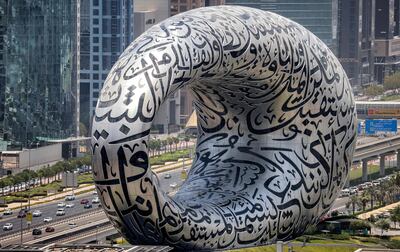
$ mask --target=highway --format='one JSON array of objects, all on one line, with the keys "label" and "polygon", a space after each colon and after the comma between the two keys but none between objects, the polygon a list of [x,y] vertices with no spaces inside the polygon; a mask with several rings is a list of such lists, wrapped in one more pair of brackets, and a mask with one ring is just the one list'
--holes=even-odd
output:
[{"label": "highway", "polygon": [[[53,222],[58,220],[64,218],[81,213],[90,210],[88,209],[84,209],[80,202],[81,199],[87,199],[91,202],[92,199],[98,195],[92,195],[92,193],[84,193],[86,194],[77,195],[75,200],[66,202],[64,200],[60,200],[49,203],[39,205],[31,207],[31,211],[38,210],[42,212],[42,217],[33,217],[31,227],[33,227],[44,223],[43,220],[46,217],[53,217]],[[13,214],[8,216],[4,216],[0,221],[0,236],[7,234],[20,229],[21,225],[21,218],[17,218],[19,211],[18,209],[13,210]],[[72,208],[65,208],[65,216],[56,216],[56,212],[58,208],[57,205],[59,202],[74,203],[75,206]],[[5,223],[13,223],[13,230],[9,231],[4,231],[2,228]],[[23,229],[28,228],[25,218],[22,218]],[[98,207],[97,204],[93,204],[92,207]],[[47,226],[52,226],[51,221]]]},{"label": "highway", "polygon": [[389,137],[385,138],[385,139],[360,145],[356,147],[353,158],[353,162],[358,162],[364,160],[362,159],[366,159],[378,156],[378,155],[396,151],[400,148],[400,136],[396,135],[397,136]]},{"label": "highway", "polygon": [[[64,200],[60,200],[36,206],[32,206],[31,209],[33,211],[37,209],[42,212],[42,217],[33,217],[32,223],[29,230],[25,218],[22,219],[23,235],[23,242],[28,242],[43,236],[53,235],[53,233],[48,233],[44,232],[45,227],[50,226],[55,227],[55,233],[59,233],[66,230],[74,231],[68,227],[68,223],[72,223],[74,222],[78,225],[77,229],[86,223],[91,223],[94,221],[102,219],[108,220],[108,219],[100,208],[98,208],[98,204],[93,204],[93,209],[84,209],[82,204],[80,204],[81,199],[87,199],[91,202],[92,199],[97,196],[91,193],[84,193],[86,194],[77,195],[75,200],[66,202]],[[0,245],[16,244],[20,243],[20,235],[21,219],[17,217],[19,210],[14,210],[12,215],[3,217],[0,221]],[[159,174],[161,188],[168,193],[174,190],[170,185],[175,183],[179,186],[182,182],[181,177],[182,168],[177,169]],[[65,208],[66,216],[56,216],[57,206],[58,202],[72,203],[76,205],[72,208]],[[41,236],[34,237],[32,234],[32,229],[39,226],[43,233]],[[2,228],[5,223],[13,223],[13,230],[4,232]],[[45,224],[42,220],[46,217],[52,217],[53,221]],[[86,218],[82,219],[81,216],[76,216],[77,215],[81,214],[85,216],[90,213],[90,218]],[[165,178],[166,174],[170,174],[171,178]],[[73,219],[70,218],[76,215]]]}]

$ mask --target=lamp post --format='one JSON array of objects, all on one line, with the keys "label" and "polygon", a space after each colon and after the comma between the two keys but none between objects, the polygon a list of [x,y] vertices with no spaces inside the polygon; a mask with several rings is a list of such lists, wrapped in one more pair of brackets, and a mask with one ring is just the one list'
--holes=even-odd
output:
[{"label": "lamp post", "polygon": [[[21,219],[20,224],[20,243],[22,246],[23,240],[23,218],[19,218]],[[21,201],[20,209],[21,209],[20,211],[22,211],[22,207],[22,203]]]},{"label": "lamp post", "polygon": [[31,153],[31,143],[29,143],[28,150],[29,151],[28,154],[28,165],[29,169],[28,167],[29,172],[28,175],[29,173],[28,180],[28,211],[30,211],[30,187],[31,173],[30,175],[31,169],[30,155]]},{"label": "lamp post", "polygon": [[99,227],[97,224],[96,229],[96,244],[98,244],[98,227]]}]

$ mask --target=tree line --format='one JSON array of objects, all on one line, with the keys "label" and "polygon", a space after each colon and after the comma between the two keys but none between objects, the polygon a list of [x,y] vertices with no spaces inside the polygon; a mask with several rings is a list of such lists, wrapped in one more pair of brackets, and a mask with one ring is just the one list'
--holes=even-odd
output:
[{"label": "tree line", "polygon": [[41,186],[44,179],[47,179],[47,184],[52,177],[54,180],[61,179],[62,172],[71,172],[75,170],[75,169],[84,165],[88,166],[91,165],[91,157],[92,156],[88,155],[81,158],[76,158],[64,161],[60,161],[55,164],[51,166],[44,167],[38,170],[32,170],[26,169],[21,172],[14,175],[8,175],[7,177],[0,179],[0,188],[3,188],[9,186],[11,190],[15,192],[19,184],[24,183],[28,183],[33,179],[38,179]]},{"label": "tree line", "polygon": [[[169,137],[163,140],[159,139],[150,139],[149,141],[149,145],[148,147],[150,156],[154,156],[159,155],[163,152],[170,152],[178,150],[178,145],[183,142],[177,137]],[[185,143],[185,148],[189,147],[188,146],[188,142],[190,141],[190,137],[185,135],[183,139]]]},{"label": "tree line", "polygon": [[375,206],[383,206],[399,201],[400,195],[400,173],[397,173],[395,176],[390,178],[389,180],[383,181],[378,185],[369,187],[363,190],[361,194],[355,194],[350,197],[348,202],[346,205],[346,209],[351,207],[353,215],[355,214],[356,206],[361,207],[362,211],[366,211],[368,203],[370,204],[370,209],[374,209]]}]

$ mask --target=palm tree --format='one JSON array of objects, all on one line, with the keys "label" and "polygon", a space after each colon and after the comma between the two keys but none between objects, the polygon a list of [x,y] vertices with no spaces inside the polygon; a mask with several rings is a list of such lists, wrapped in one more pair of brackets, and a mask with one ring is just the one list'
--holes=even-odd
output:
[{"label": "palm tree", "polygon": [[169,152],[172,152],[172,146],[174,143],[174,141],[172,137],[168,137],[167,140],[167,142],[169,146]]},{"label": "palm tree", "polygon": [[386,230],[386,231],[390,228],[390,224],[389,221],[386,220],[386,219],[382,219],[378,221],[375,224],[375,226],[381,229],[381,236],[383,235],[383,231]]},{"label": "palm tree", "polygon": [[45,178],[45,172],[43,167],[42,169],[41,169],[37,171],[37,176],[38,174],[40,186],[42,185],[42,180],[44,176]]},{"label": "palm tree", "polygon": [[370,199],[366,194],[367,193],[363,193],[360,199],[359,198],[359,203],[361,203],[362,209],[362,211],[365,211],[366,207],[366,205]]},{"label": "palm tree", "polygon": [[355,209],[356,205],[358,205],[360,201],[359,197],[356,195],[352,195],[351,197],[350,195],[349,202],[352,207],[352,212],[354,216],[355,213]]},{"label": "palm tree", "polygon": [[393,221],[395,225],[395,229],[396,227],[396,223],[400,221],[400,206],[396,206],[395,208],[391,210],[391,214],[390,217],[391,221]]},{"label": "palm tree", "polygon": [[190,141],[190,137],[187,135],[185,135],[184,139],[185,143],[185,147],[188,148],[188,142]]},{"label": "palm tree", "polygon": [[150,156],[154,156],[156,148],[156,142],[158,141],[150,139],[148,143],[148,147],[150,154]]},{"label": "palm tree", "polygon": [[164,148],[164,152],[162,153],[166,153],[167,152],[166,148],[168,144],[168,141],[166,140],[161,140],[161,146],[163,150]]},{"label": "palm tree", "polygon": [[172,138],[175,145],[175,149],[177,152],[178,148],[178,145],[180,141],[178,137],[174,137]]},{"label": "palm tree", "polygon": [[377,195],[375,187],[369,187],[365,190],[366,196],[367,194],[370,200],[370,204],[372,210],[373,208],[374,203],[374,199],[375,199]]}]

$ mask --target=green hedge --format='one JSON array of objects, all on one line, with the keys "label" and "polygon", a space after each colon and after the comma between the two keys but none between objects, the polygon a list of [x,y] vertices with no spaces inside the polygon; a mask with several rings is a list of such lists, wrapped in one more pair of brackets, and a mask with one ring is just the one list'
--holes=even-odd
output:
[{"label": "green hedge", "polygon": [[150,165],[162,165],[166,163],[167,162],[177,161],[178,159],[183,158],[183,157],[188,158],[190,154],[190,149],[183,149],[185,150],[180,150],[169,153],[166,153],[161,155],[155,156],[150,158]]}]

